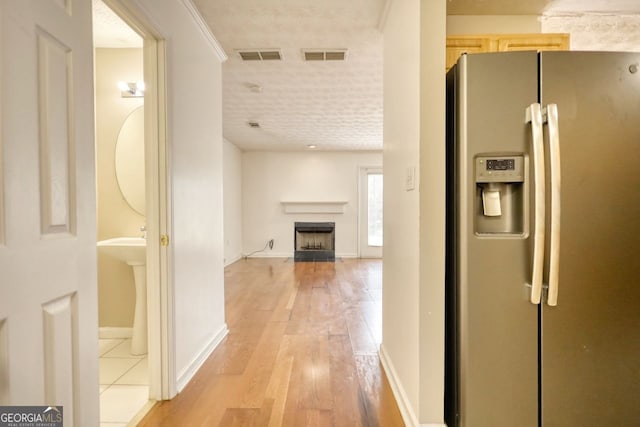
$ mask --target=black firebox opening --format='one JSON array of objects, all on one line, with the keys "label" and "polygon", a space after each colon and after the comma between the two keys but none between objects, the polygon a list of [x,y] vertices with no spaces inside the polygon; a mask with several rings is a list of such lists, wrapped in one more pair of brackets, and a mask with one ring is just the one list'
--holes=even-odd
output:
[{"label": "black firebox opening", "polygon": [[294,261],[335,261],[335,222],[295,222],[294,227]]}]

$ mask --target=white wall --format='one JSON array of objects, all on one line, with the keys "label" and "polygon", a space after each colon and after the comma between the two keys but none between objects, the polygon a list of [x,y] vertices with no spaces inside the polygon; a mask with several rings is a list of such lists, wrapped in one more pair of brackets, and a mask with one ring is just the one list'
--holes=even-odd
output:
[{"label": "white wall", "polygon": [[[262,249],[270,238],[274,238],[275,242],[273,250],[255,255],[293,257],[294,221],[328,221],[336,223],[336,255],[344,257],[356,257],[358,252],[358,173],[360,166],[382,166],[382,153],[376,152],[244,152],[242,166],[243,186],[243,250],[245,254]],[[343,214],[285,214],[280,201],[347,201]]]},{"label": "white wall", "polygon": [[[444,173],[445,147],[445,81],[442,71],[445,67],[446,0],[401,0],[392,2],[384,29],[384,94],[385,234],[383,304],[383,342],[381,348],[381,358],[407,425],[444,426],[444,261],[445,177]],[[419,187],[413,191],[405,191],[406,170],[411,167],[418,167]]]},{"label": "white wall", "polygon": [[446,0],[421,1],[421,23],[420,94],[421,98],[420,119],[420,187],[420,335],[420,404],[419,419],[422,424],[443,425],[444,411],[444,330],[445,264],[445,194],[446,86],[442,71],[445,67],[446,21]]},{"label": "white wall", "polygon": [[171,288],[174,302],[175,368],[178,388],[186,384],[206,355],[210,352],[227,331],[224,317],[223,226],[223,202],[222,161],[223,157],[221,83],[221,60],[194,21],[182,1],[130,0],[135,5],[139,5],[166,41],[167,87],[167,121],[172,202],[172,231],[170,249]]},{"label": "white wall", "polygon": [[383,271],[383,341],[381,347],[382,356],[390,365],[387,374],[397,386],[396,396],[408,425],[413,425],[418,421],[420,377],[419,352],[419,235],[420,224],[419,197],[420,188],[410,191],[405,190],[406,167],[419,168],[420,146],[420,0],[392,1],[384,30],[384,152],[385,175],[384,182],[384,248]]},{"label": "white wall", "polygon": [[225,266],[230,264],[241,258],[242,254],[242,151],[236,146],[225,139],[223,147],[223,180],[224,188],[223,192],[224,200],[224,260]]},{"label": "white wall", "polygon": [[541,28],[540,17],[537,15],[451,15],[446,17],[446,31],[448,35],[487,34],[500,34],[509,33],[513,34],[526,33],[541,33]]}]

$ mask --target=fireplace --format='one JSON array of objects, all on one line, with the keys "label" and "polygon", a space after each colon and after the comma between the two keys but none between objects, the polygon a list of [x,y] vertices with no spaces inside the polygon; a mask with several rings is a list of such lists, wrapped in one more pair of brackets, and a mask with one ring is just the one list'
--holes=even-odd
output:
[{"label": "fireplace", "polygon": [[295,222],[294,227],[294,261],[335,261],[335,222]]}]

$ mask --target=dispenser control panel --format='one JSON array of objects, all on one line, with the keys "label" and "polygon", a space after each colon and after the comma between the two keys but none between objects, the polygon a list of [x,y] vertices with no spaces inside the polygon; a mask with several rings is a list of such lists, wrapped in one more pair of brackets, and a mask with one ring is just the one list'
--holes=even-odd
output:
[{"label": "dispenser control panel", "polygon": [[500,182],[504,183],[511,182],[524,182],[524,160],[523,156],[482,156],[475,159],[475,179],[477,183],[485,183]]},{"label": "dispenser control panel", "polygon": [[488,171],[510,171],[515,170],[515,159],[510,158],[508,159],[487,159],[485,162],[487,172]]}]

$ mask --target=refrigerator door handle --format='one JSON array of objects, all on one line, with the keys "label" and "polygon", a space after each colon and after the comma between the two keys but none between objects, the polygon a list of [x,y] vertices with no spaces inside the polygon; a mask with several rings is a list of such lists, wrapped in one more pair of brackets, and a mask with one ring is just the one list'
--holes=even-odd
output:
[{"label": "refrigerator door handle", "polygon": [[550,306],[556,306],[558,294],[559,261],[561,214],[561,174],[560,151],[560,144],[558,120],[558,109],[556,104],[549,104],[546,108],[549,138],[550,180],[551,200],[550,213],[551,217],[550,228],[550,248],[549,271],[549,280],[547,304]]},{"label": "refrigerator door handle", "polygon": [[545,242],[545,171],[544,158],[542,109],[540,103],[534,103],[529,106],[526,111],[526,121],[531,123],[533,149],[532,151],[534,175],[534,219],[533,252],[532,268],[531,291],[531,296],[530,300],[532,304],[539,304],[541,299]]}]

